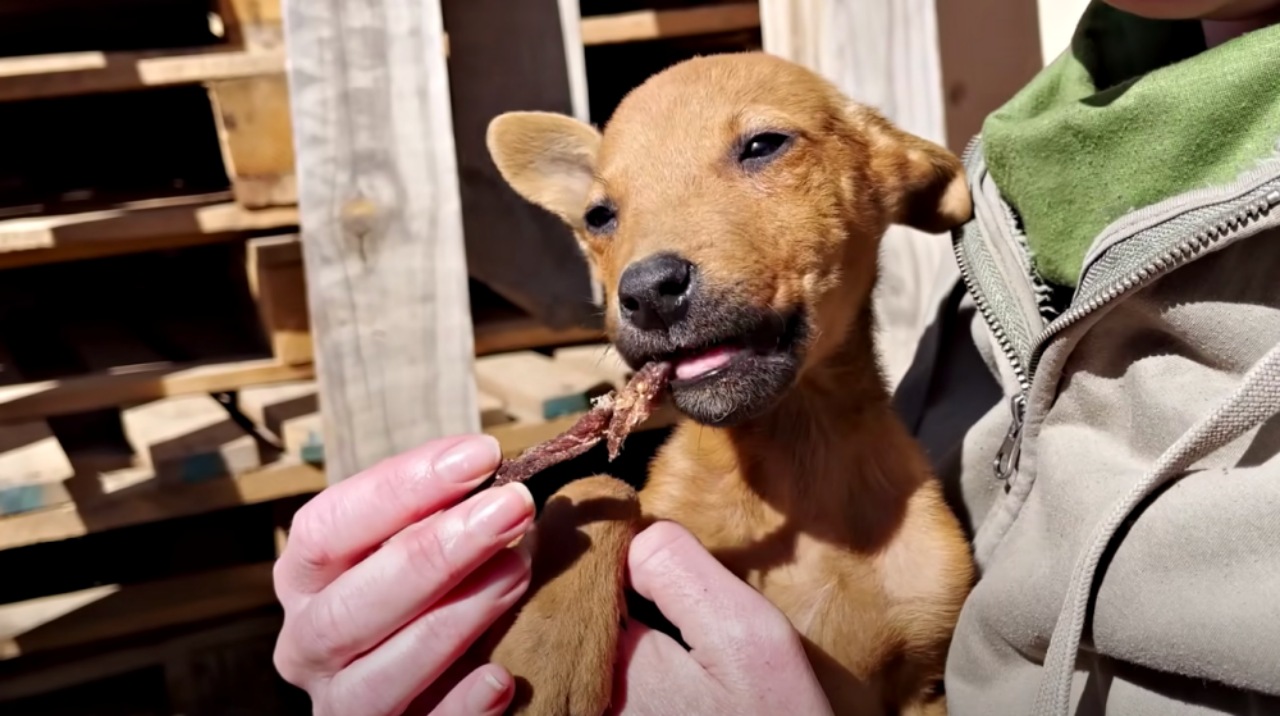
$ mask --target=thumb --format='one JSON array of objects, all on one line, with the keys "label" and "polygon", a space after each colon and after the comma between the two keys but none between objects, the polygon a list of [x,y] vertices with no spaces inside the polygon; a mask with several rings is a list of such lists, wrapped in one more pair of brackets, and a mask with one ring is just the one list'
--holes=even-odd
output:
[{"label": "thumb", "polygon": [[[807,671],[809,666],[798,636],[785,616],[759,592],[733,574],[709,553],[693,535],[672,522],[658,522],[637,535],[633,540],[628,559],[631,584],[637,592],[654,603],[667,619],[680,630],[681,637],[691,648],[691,656],[719,681],[758,678],[785,679],[802,675],[787,673],[798,666]],[[765,666],[770,673],[757,675],[758,665]]]}]

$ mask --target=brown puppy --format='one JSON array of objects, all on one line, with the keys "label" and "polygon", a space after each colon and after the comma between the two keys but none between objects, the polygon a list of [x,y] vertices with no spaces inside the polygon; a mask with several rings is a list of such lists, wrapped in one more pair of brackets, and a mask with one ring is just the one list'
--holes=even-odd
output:
[{"label": "brown puppy", "polygon": [[476,647],[479,653],[508,667],[521,684],[514,710],[539,714],[599,715],[608,707],[623,600],[624,559],[632,535],[653,519],[673,520],[688,528],[719,559],[779,607],[803,637],[812,663],[836,714],[945,713],[938,689],[950,635],[974,574],[968,544],[920,450],[894,414],[874,355],[871,304],[879,239],[892,222],[940,233],[968,219],[972,207],[959,160],[943,148],[903,132],[802,67],[764,53],[696,57],[653,76],[624,99],[603,133],[564,115],[524,112],[501,115],[490,125],[489,148],[503,176],[519,194],[559,216],[572,228],[607,294],[607,328],[615,348],[633,368],[655,359],[675,361],[672,400],[685,417],[654,462],[641,494],[607,476],[572,483],[554,497],[538,521],[533,583],[524,601]]}]

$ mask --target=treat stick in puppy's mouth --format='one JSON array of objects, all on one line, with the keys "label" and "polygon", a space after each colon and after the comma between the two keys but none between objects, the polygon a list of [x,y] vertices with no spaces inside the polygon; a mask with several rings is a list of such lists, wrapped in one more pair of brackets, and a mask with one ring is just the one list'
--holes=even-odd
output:
[{"label": "treat stick in puppy's mouth", "polygon": [[673,367],[670,363],[654,361],[643,365],[622,390],[605,395],[596,401],[589,411],[567,430],[553,438],[528,449],[514,459],[503,461],[497,471],[492,486],[527,480],[537,473],[585,453],[603,439],[607,439],[609,461],[616,459],[627,436],[651,415],[672,374]]}]

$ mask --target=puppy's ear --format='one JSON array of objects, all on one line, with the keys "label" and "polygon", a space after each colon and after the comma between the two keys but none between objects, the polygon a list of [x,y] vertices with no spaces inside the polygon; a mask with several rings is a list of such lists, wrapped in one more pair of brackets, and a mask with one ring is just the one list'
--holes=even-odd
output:
[{"label": "puppy's ear", "polygon": [[972,215],[972,200],[962,162],[953,153],[930,141],[900,129],[881,115],[865,107],[857,106],[854,110],[855,120],[865,131],[871,151],[871,169],[882,190],[886,208],[893,223],[909,226],[930,233],[943,233],[969,220]]},{"label": "puppy's ear", "polygon": [[601,136],[595,128],[572,117],[558,113],[525,111],[504,113],[494,118],[488,126],[486,137],[487,148],[502,177],[523,198],[551,212],[576,229],[582,222],[582,215],[593,178],[593,172]]}]

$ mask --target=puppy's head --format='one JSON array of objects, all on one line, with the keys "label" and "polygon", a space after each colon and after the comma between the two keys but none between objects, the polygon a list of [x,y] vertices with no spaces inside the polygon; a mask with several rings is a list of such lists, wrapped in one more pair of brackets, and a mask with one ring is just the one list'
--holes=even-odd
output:
[{"label": "puppy's head", "polygon": [[939,233],[968,219],[970,199],[958,158],[937,145],[898,130],[870,109],[851,102],[826,81],[798,65],[760,52],[699,57],[670,67],[633,90],[620,104],[603,133],[568,116],[537,112],[512,112],[495,118],[488,129],[488,149],[505,180],[523,197],[555,214],[572,228],[606,292],[606,328],[620,355],[634,367],[655,359],[671,360],[677,365],[671,388],[676,407],[695,420],[710,425],[733,425],[768,410],[806,371],[826,359],[846,341],[850,330],[872,330],[857,323],[873,289],[878,240],[891,223]]}]

